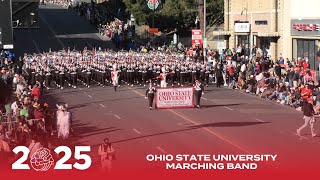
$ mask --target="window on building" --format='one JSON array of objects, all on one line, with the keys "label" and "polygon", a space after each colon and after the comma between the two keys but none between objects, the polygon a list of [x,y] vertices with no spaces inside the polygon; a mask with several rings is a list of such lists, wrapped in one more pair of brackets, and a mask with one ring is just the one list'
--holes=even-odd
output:
[{"label": "window on building", "polygon": [[308,58],[310,64],[310,68],[315,70],[316,69],[318,68],[318,61],[316,57],[317,48],[316,44],[316,40],[298,39],[293,39],[293,43],[297,42],[296,49],[294,47],[293,51],[297,51],[292,53],[296,56],[292,57],[296,59],[299,57],[302,58]]},{"label": "window on building", "polygon": [[268,21],[262,20],[258,20],[260,21],[255,21],[255,25],[268,25]]}]

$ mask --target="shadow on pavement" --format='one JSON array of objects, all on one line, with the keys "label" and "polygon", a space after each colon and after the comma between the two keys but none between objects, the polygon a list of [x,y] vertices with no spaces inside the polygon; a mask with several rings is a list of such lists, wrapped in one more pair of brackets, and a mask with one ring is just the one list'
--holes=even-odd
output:
[{"label": "shadow on pavement", "polygon": [[194,128],[198,128],[215,127],[233,127],[250,126],[254,125],[267,124],[271,122],[217,122],[215,123],[211,123],[199,125],[191,126],[190,127]]},{"label": "shadow on pavement", "polygon": [[234,89],[220,88],[214,88],[216,89],[212,89],[206,90],[205,88],[205,92],[210,92],[223,91],[231,91]]},{"label": "shadow on pavement", "polygon": [[214,105],[201,105],[202,108],[209,108],[220,107],[227,106],[225,107],[233,106],[237,106],[242,104],[216,104]]},{"label": "shadow on pavement", "polygon": [[[212,123],[199,125],[194,126],[190,126],[187,128],[179,130],[170,131],[159,133],[147,135],[135,137],[117,141],[111,142],[115,144],[130,141],[144,138],[151,137],[165,135],[176,133],[193,130],[204,128],[213,127],[233,127],[250,126],[264,124],[271,123],[269,122],[220,122],[216,123]],[[97,146],[96,144],[95,146]]]}]

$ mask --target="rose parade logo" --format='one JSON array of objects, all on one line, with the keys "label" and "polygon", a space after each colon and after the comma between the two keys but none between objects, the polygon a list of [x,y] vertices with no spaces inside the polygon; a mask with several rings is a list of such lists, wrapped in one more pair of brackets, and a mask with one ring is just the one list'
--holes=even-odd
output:
[{"label": "rose parade logo", "polygon": [[[90,146],[75,146],[74,153],[74,159],[82,162],[75,162],[74,165],[66,163],[72,156],[72,151],[69,147],[65,146],[60,146],[54,149],[54,153],[58,155],[64,151],[64,156],[55,162],[52,155],[50,150],[46,148],[42,148],[38,149],[35,153],[33,153],[29,161],[33,169],[37,171],[48,171],[54,163],[55,164],[54,169],[65,170],[77,169],[78,170],[85,170],[91,167],[92,161],[91,157],[83,152],[90,152],[91,150]],[[30,170],[30,164],[25,163],[28,159],[30,151],[28,147],[22,146],[16,146],[12,151],[16,154],[21,152],[24,154],[18,159],[12,163],[12,169],[17,170]]]},{"label": "rose parade logo", "polygon": [[31,165],[32,166],[34,170],[39,171],[45,171],[49,170],[54,163],[54,160],[49,150],[45,148],[40,148],[42,149],[38,149],[32,156],[30,161]]}]

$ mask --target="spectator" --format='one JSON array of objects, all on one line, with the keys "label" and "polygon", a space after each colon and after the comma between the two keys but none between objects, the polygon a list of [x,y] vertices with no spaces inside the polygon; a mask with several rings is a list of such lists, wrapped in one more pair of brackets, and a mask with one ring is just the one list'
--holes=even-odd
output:
[{"label": "spectator", "polygon": [[35,135],[33,136],[32,137],[31,142],[28,148],[30,152],[29,155],[30,160],[32,156],[38,149],[39,149],[43,147],[39,141],[37,136]]},{"label": "spectator", "polygon": [[30,94],[32,94],[35,101],[38,101],[40,97],[40,88],[39,90],[38,85],[34,85],[33,90],[32,88],[32,93]]}]

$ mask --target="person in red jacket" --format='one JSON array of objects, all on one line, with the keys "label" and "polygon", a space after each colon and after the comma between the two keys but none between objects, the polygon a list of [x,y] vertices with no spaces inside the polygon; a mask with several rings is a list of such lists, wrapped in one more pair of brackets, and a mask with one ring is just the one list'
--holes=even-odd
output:
[{"label": "person in red jacket", "polygon": [[40,90],[37,85],[35,85],[32,90],[31,94],[33,95],[35,101],[38,101],[40,97]]},{"label": "person in red jacket", "polygon": [[304,100],[306,100],[310,97],[312,96],[312,90],[310,89],[308,84],[306,84],[304,88],[302,85],[301,91],[301,95]]},{"label": "person in red jacket", "polygon": [[309,69],[310,65],[308,61],[308,58],[305,58],[305,61],[303,63],[303,69]]}]

